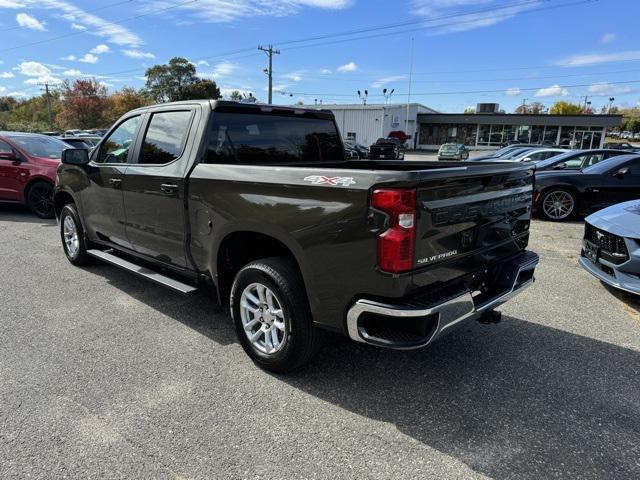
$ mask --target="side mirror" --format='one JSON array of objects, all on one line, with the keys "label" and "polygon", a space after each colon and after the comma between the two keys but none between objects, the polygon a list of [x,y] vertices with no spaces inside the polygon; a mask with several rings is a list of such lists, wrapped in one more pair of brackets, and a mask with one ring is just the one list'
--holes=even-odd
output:
[{"label": "side mirror", "polygon": [[0,160],[5,160],[15,162],[20,160],[14,152],[0,152]]},{"label": "side mirror", "polygon": [[89,157],[87,149],[65,149],[62,153],[62,163],[74,165],[84,165],[89,163]]},{"label": "side mirror", "polygon": [[561,162],[553,167],[553,169],[565,169],[567,168],[567,164],[565,162]]},{"label": "side mirror", "polygon": [[617,178],[622,178],[626,175],[630,173],[630,171],[629,167],[625,167],[621,168],[614,173],[614,176]]},{"label": "side mirror", "polygon": [[530,162],[532,160],[531,157],[526,157],[521,161],[526,162]]}]

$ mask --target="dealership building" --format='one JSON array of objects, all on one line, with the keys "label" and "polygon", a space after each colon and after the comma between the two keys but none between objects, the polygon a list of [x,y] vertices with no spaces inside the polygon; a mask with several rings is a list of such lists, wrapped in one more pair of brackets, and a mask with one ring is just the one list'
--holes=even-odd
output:
[{"label": "dealership building", "polygon": [[410,136],[409,144],[410,148],[434,150],[444,143],[460,143],[475,149],[494,149],[510,141],[518,141],[522,143],[539,143],[546,142],[578,149],[599,148],[603,146],[606,130],[611,127],[621,127],[622,115],[586,115],[513,114],[499,113],[498,104],[478,104],[474,114],[440,113],[419,103],[411,103],[408,109],[406,104],[374,105],[346,104],[321,105],[309,107],[333,111],[338,126],[344,139],[352,140],[367,146],[375,142],[378,138],[388,136],[390,132],[402,130]]}]

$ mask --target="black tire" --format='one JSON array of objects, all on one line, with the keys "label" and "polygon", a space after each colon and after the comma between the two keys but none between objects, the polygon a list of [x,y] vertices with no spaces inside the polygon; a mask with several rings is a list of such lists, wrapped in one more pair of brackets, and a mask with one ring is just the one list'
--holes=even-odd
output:
[{"label": "black tire", "polygon": [[45,181],[38,181],[31,184],[26,194],[26,202],[28,207],[32,213],[41,218],[47,219],[55,217],[53,197],[53,186],[49,183]]},{"label": "black tire", "polygon": [[[323,338],[323,331],[316,327],[313,322],[302,278],[295,264],[287,258],[274,257],[260,260],[250,263],[241,269],[236,276],[231,290],[230,301],[230,309],[238,340],[249,357],[261,368],[276,373],[285,373],[296,369],[310,361],[320,348]],[[241,312],[241,299],[244,291],[257,284],[262,285],[271,290],[280,306],[284,323],[282,344],[279,350],[269,353],[261,352],[247,336],[251,333],[256,334],[261,327],[254,332],[246,333]],[[266,344],[266,332],[263,338]]]},{"label": "black tire", "polygon": [[[570,220],[576,215],[578,208],[578,201],[574,192],[568,189],[557,187],[553,187],[544,191],[541,195],[536,207],[538,214],[542,219],[550,221],[558,222]],[[560,200],[557,202],[569,211],[555,212],[547,205],[553,201],[554,197]]]},{"label": "black tire", "polygon": [[[75,204],[69,202],[62,210],[60,216],[60,236],[64,252],[67,258],[73,265],[80,266],[91,263],[92,259],[87,253],[87,241],[85,235]],[[65,239],[65,227],[71,222],[75,230],[75,235],[77,242],[77,249],[69,247]]]}]

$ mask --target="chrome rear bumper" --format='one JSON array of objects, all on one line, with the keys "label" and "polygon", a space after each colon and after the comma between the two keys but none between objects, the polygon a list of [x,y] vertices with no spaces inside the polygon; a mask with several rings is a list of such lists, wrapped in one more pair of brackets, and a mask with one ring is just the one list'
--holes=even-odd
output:
[{"label": "chrome rear bumper", "polygon": [[[502,272],[507,285],[489,299],[475,296],[467,289],[434,305],[415,304],[409,303],[404,305],[383,303],[365,299],[358,299],[347,312],[347,329],[350,338],[356,341],[396,349],[412,349],[424,347],[437,339],[454,326],[466,320],[476,319],[486,311],[494,309],[525,289],[534,282],[533,272],[540,259],[537,254],[528,251],[504,264]],[[391,331],[399,322],[425,319],[431,326],[423,334],[399,341],[395,341],[367,330],[364,320],[367,316],[374,317],[382,322],[387,322]]]}]

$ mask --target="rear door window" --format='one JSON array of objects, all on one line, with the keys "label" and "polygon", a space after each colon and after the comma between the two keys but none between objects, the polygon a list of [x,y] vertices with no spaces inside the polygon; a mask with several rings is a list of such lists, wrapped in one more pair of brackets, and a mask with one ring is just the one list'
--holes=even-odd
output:
[{"label": "rear door window", "polygon": [[151,115],[142,145],[139,162],[141,164],[166,164],[171,162],[181,156],[185,145],[191,121],[192,113],[189,109],[181,111],[166,111],[156,112]]}]

